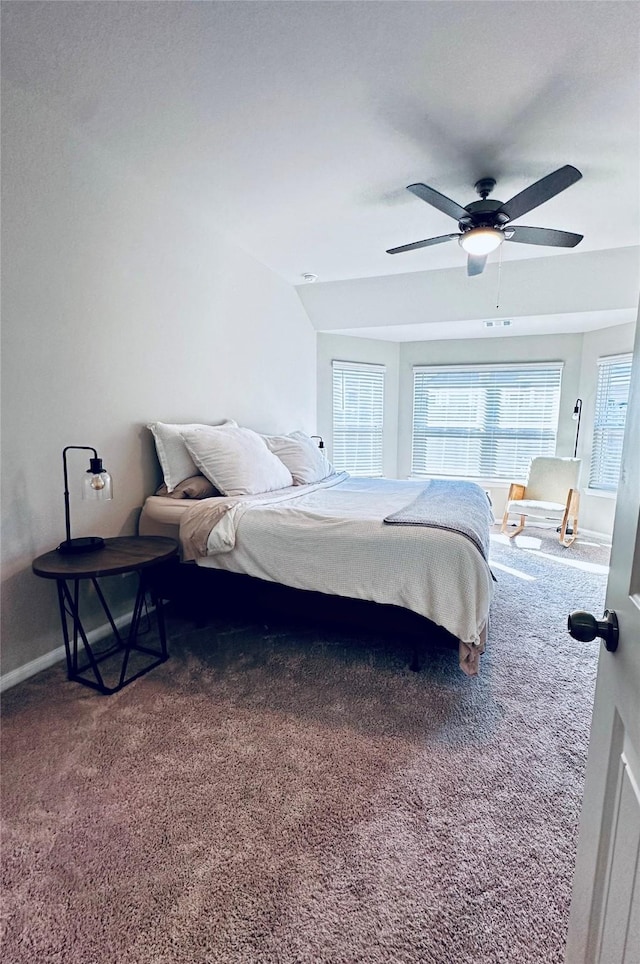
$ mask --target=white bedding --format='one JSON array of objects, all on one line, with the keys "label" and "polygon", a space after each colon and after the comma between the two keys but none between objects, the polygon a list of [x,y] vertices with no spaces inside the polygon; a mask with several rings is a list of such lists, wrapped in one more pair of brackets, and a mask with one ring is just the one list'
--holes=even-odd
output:
[{"label": "white bedding", "polygon": [[[425,483],[401,480],[349,478],[342,474],[317,483],[243,499],[209,499],[180,508],[180,537],[185,558],[193,557],[194,532],[207,530],[206,553],[197,557],[197,564],[248,575],[302,589],[396,605],[414,611],[448,630],[460,640],[460,666],[469,676],[477,674],[494,583],[487,563],[473,543],[462,534],[418,525],[385,526],[384,517],[404,507],[422,491]],[[209,530],[210,521],[212,510],[219,520]]]}]

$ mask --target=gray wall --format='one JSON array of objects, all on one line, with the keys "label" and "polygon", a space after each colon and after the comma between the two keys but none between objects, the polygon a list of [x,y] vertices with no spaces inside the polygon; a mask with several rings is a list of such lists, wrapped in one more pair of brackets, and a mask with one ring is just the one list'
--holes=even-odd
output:
[{"label": "gray wall", "polygon": [[[615,495],[589,492],[586,488],[591,447],[598,356],[632,351],[635,323],[630,323],[585,333],[536,336],[494,336],[478,339],[403,342],[398,344],[324,333],[318,334],[318,425],[330,448],[331,432],[331,358],[343,358],[353,361],[378,361],[387,363],[385,421],[385,473],[404,479],[410,475],[413,374],[413,366],[423,364],[456,364],[508,362],[559,361],[564,362],[557,447],[557,455],[568,456],[573,454],[576,425],[571,416],[577,397],[584,399],[578,454],[583,460],[580,522],[582,528],[608,535],[612,533],[615,502]],[[495,514],[502,515],[508,485],[490,483]],[[395,454],[393,450],[394,439],[397,443]],[[386,469],[395,465],[395,471]]]},{"label": "gray wall", "polygon": [[[206,421],[232,416],[242,424],[268,432],[316,429],[315,334],[294,289],[218,235],[210,212],[181,207],[169,193],[155,193],[145,172],[130,172],[78,132],[63,113],[50,110],[34,96],[6,84],[3,93],[3,239],[2,426],[2,671],[4,675],[58,648],[62,643],[54,584],[32,575],[32,558],[54,547],[64,536],[62,448],[70,444],[95,446],[114,479],[114,501],[103,505],[84,503],[72,492],[72,534],[133,534],[144,498],[154,491],[160,477],[147,421]],[[132,586],[126,581],[106,580],[120,612],[128,609]],[[87,466],[83,453],[71,453],[71,473],[79,479]]]}]

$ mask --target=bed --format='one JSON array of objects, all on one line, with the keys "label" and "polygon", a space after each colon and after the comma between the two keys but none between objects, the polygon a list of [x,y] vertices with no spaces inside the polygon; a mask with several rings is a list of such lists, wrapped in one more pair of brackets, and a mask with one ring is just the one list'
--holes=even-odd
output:
[{"label": "bed", "polygon": [[[330,597],[344,597],[407,610],[442,628],[458,641],[460,668],[468,675],[477,675],[486,640],[493,582],[488,563],[489,528],[494,519],[485,492],[473,483],[441,480],[426,481],[356,478],[334,470],[326,460],[314,472],[302,471],[289,452],[271,441],[304,434],[258,438],[285,459],[288,474],[274,476],[271,489],[259,490],[269,475],[253,473],[252,459],[264,456],[260,447],[243,452],[251,484],[232,486],[224,475],[230,451],[217,452],[221,439],[246,431],[228,424],[216,432],[180,432],[194,462],[181,468],[213,486],[204,498],[180,498],[175,474],[167,473],[158,447],[165,478],[164,493],[146,498],[139,524],[139,533],[178,536],[183,562],[205,570],[223,571]],[[304,436],[305,456],[315,465],[319,457],[308,448],[310,440]],[[218,462],[205,459],[214,438]],[[247,481],[235,462],[233,480]],[[191,445],[195,436],[201,446]]]}]

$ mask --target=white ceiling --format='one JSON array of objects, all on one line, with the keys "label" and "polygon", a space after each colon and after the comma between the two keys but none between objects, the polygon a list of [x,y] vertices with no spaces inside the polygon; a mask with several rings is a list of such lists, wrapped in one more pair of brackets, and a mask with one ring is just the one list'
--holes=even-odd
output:
[{"label": "white ceiling", "polygon": [[[87,135],[141,173],[159,189],[183,198],[250,254],[299,289],[315,328],[401,339],[468,336],[466,325],[487,317],[516,315],[535,329],[537,313],[530,310],[526,293],[546,286],[545,273],[553,260],[592,254],[575,263],[590,273],[600,268],[599,254],[640,245],[640,5],[636,2],[560,0],[433,0],[293,0],[231,0],[227,2],[15,2],[3,4],[3,74],[6,82],[37,91]],[[497,263],[480,278],[467,279],[464,254],[455,241],[401,255],[387,256],[386,248],[457,230],[455,222],[405,191],[408,183],[421,180],[464,205],[477,198],[472,185],[482,176],[496,177],[495,196],[503,201],[565,163],[580,168],[583,179],[522,219],[526,224],[570,230],[586,236],[574,251],[508,243],[502,246],[501,282],[507,292],[514,262],[524,262],[517,298],[510,294],[500,308]],[[447,278],[449,312],[394,313],[367,325],[367,316],[375,314],[370,279],[403,279],[415,286],[415,275]],[[567,304],[566,291],[551,298],[537,330],[547,333],[571,325],[594,327],[594,312]],[[611,323],[607,309],[626,312],[617,321],[635,319],[639,272],[634,270],[625,304],[598,304],[602,325]],[[355,325],[337,311],[345,280],[358,307]],[[315,286],[302,285],[305,271],[320,276]]]}]

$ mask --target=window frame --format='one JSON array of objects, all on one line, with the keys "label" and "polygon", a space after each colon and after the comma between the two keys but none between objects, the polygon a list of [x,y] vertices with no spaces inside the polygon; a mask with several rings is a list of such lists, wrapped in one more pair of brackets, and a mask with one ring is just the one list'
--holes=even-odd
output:
[{"label": "window frame", "polygon": [[[615,494],[618,487],[629,394],[633,356],[631,351],[614,355],[600,356],[597,360],[598,371],[594,399],[594,408],[588,486],[588,491],[593,494]],[[613,417],[613,413],[605,410],[609,402],[620,405],[620,401],[616,402],[615,396],[621,397],[620,393],[612,383],[625,377],[622,372],[617,374],[613,371],[616,367],[627,370],[625,400],[622,404],[624,408],[624,416],[621,423]],[[612,445],[616,450],[617,469],[615,484],[611,479],[612,473],[610,469]]]},{"label": "window frame", "polygon": [[[383,476],[384,452],[384,418],[386,379],[386,365],[377,363],[347,361],[339,359],[332,359],[332,460],[336,470],[349,472],[353,477],[369,477],[378,478]],[[346,373],[362,376],[364,383],[369,382],[373,395],[372,399],[376,410],[370,413],[371,424],[361,423],[339,428],[336,423],[336,397],[337,393],[336,376],[342,375],[342,385],[344,390],[344,377]],[[347,439],[350,434],[355,437],[356,451],[350,450]],[[361,453],[357,451],[358,442],[362,445]]]},{"label": "window frame", "polygon": [[[449,477],[479,479],[499,483],[506,483],[526,477],[530,459],[536,455],[556,455],[564,362],[560,360],[552,361],[437,365],[413,365],[413,406],[411,426],[411,478]],[[457,388],[480,392],[484,399],[486,422],[476,429],[467,424],[457,427],[444,425],[420,431],[418,405],[425,405],[426,390],[419,392],[419,378],[434,375],[442,381],[440,386],[434,383],[431,390],[452,391]],[[543,412],[544,421],[540,429],[526,428],[527,415],[526,406],[522,407],[523,428],[500,427],[500,407],[506,404],[504,397],[509,390],[518,392],[517,381],[511,387],[506,380],[502,385],[497,377],[491,385],[491,373],[521,375],[523,379],[533,378],[533,386],[538,378],[542,389],[553,391],[553,396]],[[457,437],[468,447],[479,446],[485,451],[479,454],[468,453],[465,459],[455,465],[455,455],[447,454],[444,443],[441,447],[440,466],[427,462],[426,449],[429,437],[450,441]],[[506,462],[510,456],[513,464],[502,471],[495,471],[498,461]],[[493,391],[495,419],[491,419],[490,404],[486,397]],[[501,454],[497,447],[501,439],[508,449]],[[484,471],[479,459],[485,459],[485,466],[493,465]],[[482,384],[482,375],[489,375],[486,385]],[[522,456],[518,458],[518,446],[524,450]],[[514,450],[512,455],[508,451],[510,441]],[[464,416],[464,402],[459,415]]]}]

